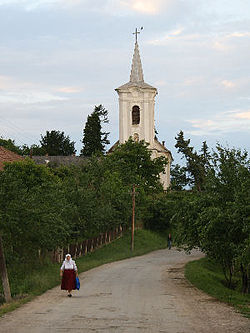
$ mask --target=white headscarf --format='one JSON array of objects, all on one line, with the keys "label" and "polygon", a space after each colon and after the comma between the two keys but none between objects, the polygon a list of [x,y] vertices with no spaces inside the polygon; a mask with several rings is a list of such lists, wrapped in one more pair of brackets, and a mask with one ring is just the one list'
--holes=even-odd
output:
[{"label": "white headscarf", "polygon": [[[65,259],[61,267],[61,270],[64,270],[66,266],[66,269],[72,269],[70,268],[77,270],[77,267],[74,260],[73,261],[70,254],[66,254]],[[68,255],[70,258],[70,260],[67,260]]]},{"label": "white headscarf", "polygon": [[65,259],[66,261],[68,256],[69,256],[71,261],[71,253],[70,255],[69,253],[65,255]]}]

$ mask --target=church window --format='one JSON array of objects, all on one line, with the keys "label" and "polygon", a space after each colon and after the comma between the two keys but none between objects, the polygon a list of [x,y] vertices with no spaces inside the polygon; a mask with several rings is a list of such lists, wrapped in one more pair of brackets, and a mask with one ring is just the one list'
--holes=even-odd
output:
[{"label": "church window", "polygon": [[136,125],[140,123],[140,110],[139,106],[135,105],[134,107],[133,105],[132,112],[132,125]]}]

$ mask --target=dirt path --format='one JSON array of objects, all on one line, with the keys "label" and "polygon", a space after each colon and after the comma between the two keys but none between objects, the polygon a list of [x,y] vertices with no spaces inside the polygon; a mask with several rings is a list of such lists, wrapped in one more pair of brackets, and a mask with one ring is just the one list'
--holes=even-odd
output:
[{"label": "dirt path", "polygon": [[138,332],[201,333],[205,332],[226,333],[250,332],[250,321],[235,312],[232,308],[217,301],[192,287],[183,277],[183,267],[185,263],[201,256],[196,251],[189,255],[173,250],[160,250],[147,255],[105,265],[82,274],[80,277],[81,281],[81,290],[75,292],[73,298],[68,298],[58,287],[51,290],[15,311],[0,318],[0,332],[9,333],[13,332],[22,333],[80,332],[86,333],[93,332],[126,332],[133,333]]}]

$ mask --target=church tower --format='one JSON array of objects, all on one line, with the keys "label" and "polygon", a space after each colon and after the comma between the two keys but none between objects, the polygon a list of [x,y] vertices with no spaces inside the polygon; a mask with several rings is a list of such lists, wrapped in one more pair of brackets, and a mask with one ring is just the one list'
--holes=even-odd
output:
[{"label": "church tower", "polygon": [[155,97],[157,93],[157,89],[144,82],[142,66],[139,51],[138,43],[136,41],[135,46],[130,77],[130,81],[116,89],[119,96],[119,142],[123,143],[131,137],[135,140],[143,140],[149,143],[151,148],[153,146],[155,133],[154,126],[154,113]]},{"label": "church tower", "polygon": [[[157,94],[157,89],[154,87],[144,82],[144,79],[142,66],[137,39],[137,28],[135,33],[136,39],[129,82],[115,89],[119,96],[119,143],[121,144],[125,143],[130,137],[136,141],[143,140],[149,144],[148,148],[152,151],[151,157],[156,158],[160,156],[163,156],[167,158],[169,163],[166,167],[165,173],[161,175],[161,179],[164,189],[168,188],[170,184],[170,166],[172,159],[171,153],[165,146],[164,142],[160,143],[155,135],[155,118],[154,114],[155,104],[155,97]],[[115,148],[116,144],[109,150],[111,151]]]}]

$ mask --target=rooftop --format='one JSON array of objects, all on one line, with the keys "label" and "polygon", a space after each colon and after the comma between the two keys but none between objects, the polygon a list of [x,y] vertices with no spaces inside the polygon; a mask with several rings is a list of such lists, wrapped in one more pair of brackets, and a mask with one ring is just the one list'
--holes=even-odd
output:
[{"label": "rooftop", "polygon": [[24,159],[23,157],[1,146],[0,147],[0,170],[3,170],[5,161],[6,162],[12,162]]}]

